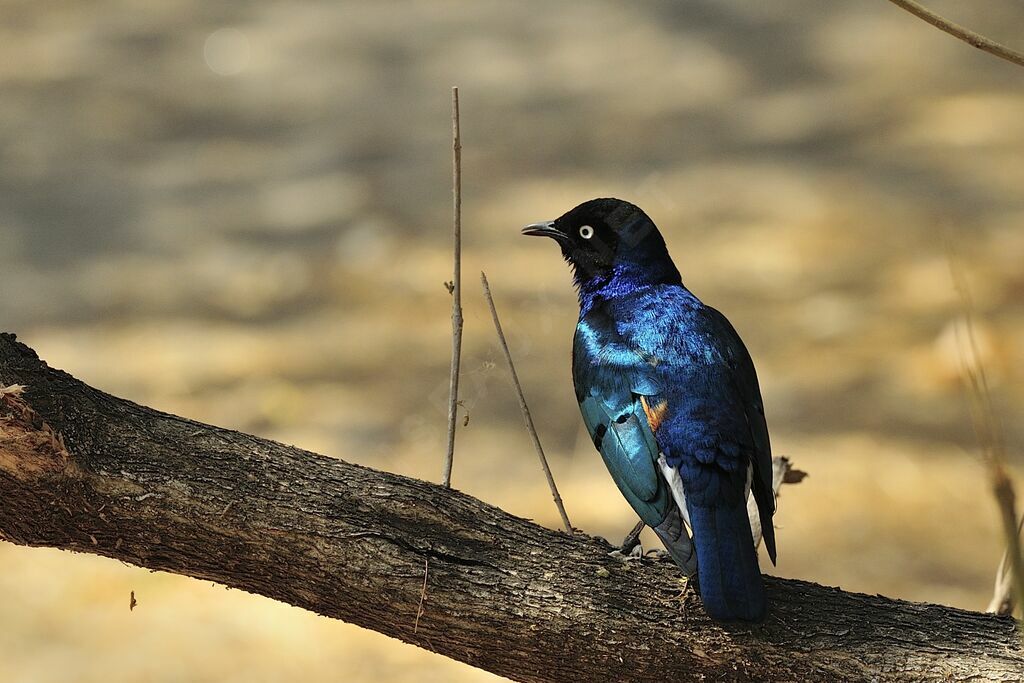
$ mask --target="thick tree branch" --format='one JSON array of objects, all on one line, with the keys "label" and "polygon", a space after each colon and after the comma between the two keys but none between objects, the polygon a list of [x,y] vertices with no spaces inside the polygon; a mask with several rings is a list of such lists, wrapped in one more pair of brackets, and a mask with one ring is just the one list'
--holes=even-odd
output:
[{"label": "thick tree branch", "polygon": [[1024,658],[1013,619],[851,593],[798,581],[767,578],[771,612],[762,628],[721,627],[708,621],[692,591],[682,598],[678,574],[670,561],[619,561],[607,554],[613,548],[599,539],[549,530],[442,486],[361,467],[255,437],[175,417],[110,396],[49,367],[10,335],[0,335],[0,386],[23,384],[26,391],[0,394],[0,537],[9,542],[95,553],[150,568],[216,581],[366,627],[519,681],[593,681],[947,679],[1020,680]]}]

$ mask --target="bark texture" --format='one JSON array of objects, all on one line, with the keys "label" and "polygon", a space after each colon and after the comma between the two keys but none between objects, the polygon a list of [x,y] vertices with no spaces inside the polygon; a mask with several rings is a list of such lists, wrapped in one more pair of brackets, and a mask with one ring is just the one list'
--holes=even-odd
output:
[{"label": "bark texture", "polygon": [[[103,393],[46,364],[11,335],[0,333],[0,539],[23,545],[54,547],[103,555],[144,567],[211,580],[363,626],[518,681],[861,680],[1022,680],[1024,655],[1015,622],[1009,618],[847,592],[800,581],[766,578],[771,614],[760,628],[720,626],[709,621],[692,592],[686,594],[670,561],[620,561],[608,555],[613,548],[600,539],[552,531],[443,486],[362,467],[248,435],[165,414]],[[1,389],[24,384],[24,391]]]}]

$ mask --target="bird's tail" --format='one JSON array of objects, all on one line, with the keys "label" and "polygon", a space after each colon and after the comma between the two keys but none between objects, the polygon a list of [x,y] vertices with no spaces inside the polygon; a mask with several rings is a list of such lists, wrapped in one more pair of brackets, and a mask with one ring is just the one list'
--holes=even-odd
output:
[{"label": "bird's tail", "polygon": [[692,576],[697,572],[697,559],[691,539],[686,529],[679,509],[673,504],[669,513],[661,524],[653,528],[675,562],[688,578]]},{"label": "bird's tail", "polygon": [[706,612],[714,619],[720,621],[762,621],[766,611],[766,599],[756,551],[752,541],[750,523],[745,504],[728,507],[704,507],[689,505],[688,510],[693,530],[697,556],[699,589]]}]

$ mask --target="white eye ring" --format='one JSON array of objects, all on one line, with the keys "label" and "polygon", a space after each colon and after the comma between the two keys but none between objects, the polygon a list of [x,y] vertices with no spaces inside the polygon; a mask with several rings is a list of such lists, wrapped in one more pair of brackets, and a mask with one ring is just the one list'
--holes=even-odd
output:
[{"label": "white eye ring", "polygon": [[582,238],[588,240],[592,238],[594,234],[594,229],[588,225],[584,225],[579,228],[579,233]]}]

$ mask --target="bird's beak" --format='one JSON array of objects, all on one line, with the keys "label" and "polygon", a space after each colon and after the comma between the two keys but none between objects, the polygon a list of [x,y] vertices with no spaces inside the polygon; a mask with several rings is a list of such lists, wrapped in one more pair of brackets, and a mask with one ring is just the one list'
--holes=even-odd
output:
[{"label": "bird's beak", "polygon": [[552,238],[558,241],[563,241],[568,237],[554,226],[554,221],[548,221],[531,224],[526,226],[521,231],[523,235],[532,236],[543,236]]}]

